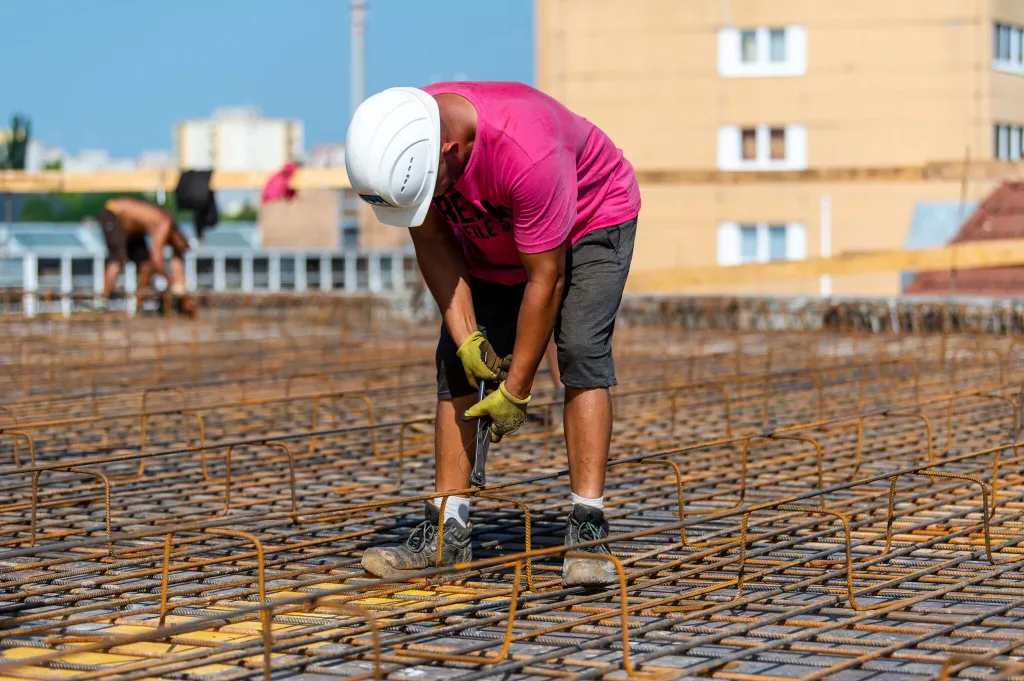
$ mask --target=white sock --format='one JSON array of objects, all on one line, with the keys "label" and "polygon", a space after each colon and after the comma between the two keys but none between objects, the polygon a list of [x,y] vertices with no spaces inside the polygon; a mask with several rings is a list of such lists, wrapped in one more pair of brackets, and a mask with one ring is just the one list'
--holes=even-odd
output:
[{"label": "white sock", "polygon": [[[469,505],[470,501],[469,497],[455,496],[449,496],[444,508],[445,510],[443,522],[453,518],[457,520],[463,527],[467,526],[469,519]],[[440,510],[444,497],[434,497],[433,504]]]},{"label": "white sock", "polygon": [[596,509],[603,510],[604,506],[604,500],[603,496],[596,498],[586,498],[573,493],[572,492],[571,497],[572,502],[574,505],[578,504],[588,506]]}]

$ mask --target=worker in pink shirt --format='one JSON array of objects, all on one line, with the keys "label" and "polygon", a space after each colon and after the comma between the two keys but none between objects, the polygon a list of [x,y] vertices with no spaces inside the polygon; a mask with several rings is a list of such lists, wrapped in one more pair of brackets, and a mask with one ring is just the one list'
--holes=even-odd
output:
[{"label": "worker in pink shirt", "polygon": [[[520,83],[456,82],[417,88],[391,88],[368,98],[356,111],[348,131],[345,156],[350,183],[383,223],[409,228],[422,274],[444,318],[436,354],[438,397],[435,431],[435,492],[468,489],[476,417],[490,418],[492,443],[516,431],[525,419],[537,370],[554,333],[560,377],[565,386],[564,423],[572,496],[565,532],[566,546],[606,538],[610,530],[603,511],[603,497],[612,426],[611,386],[617,384],[611,346],[612,333],[630,265],[641,198],[632,166],[603,131],[540,91]],[[442,555],[445,566],[471,560],[469,497],[450,496],[443,520],[439,517],[440,496],[426,506],[425,518],[402,545],[368,548],[361,564],[372,574],[390,577],[434,566],[438,523],[444,522]],[[616,570],[608,560],[565,558],[562,581],[569,586],[608,585],[616,580]],[[481,402],[476,391],[480,379],[498,384]],[[608,554],[611,550],[604,543],[586,551]]]},{"label": "worker in pink shirt", "polygon": [[266,204],[273,201],[280,200],[291,200],[296,196],[296,192],[291,186],[291,181],[298,167],[296,163],[289,161],[284,164],[281,169],[274,173],[268,180],[263,190],[261,197],[261,204]]}]

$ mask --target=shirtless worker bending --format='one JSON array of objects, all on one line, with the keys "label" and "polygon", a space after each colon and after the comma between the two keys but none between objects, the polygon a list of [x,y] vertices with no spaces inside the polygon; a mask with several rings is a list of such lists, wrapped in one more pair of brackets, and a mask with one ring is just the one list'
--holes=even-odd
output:
[{"label": "shirtless worker bending", "polygon": [[[435,357],[438,383],[435,434],[435,492],[443,494],[468,487],[473,450],[475,417],[490,417],[492,442],[514,433],[525,420],[537,370],[553,333],[560,376],[565,387],[564,424],[572,496],[564,533],[567,547],[609,537],[603,498],[612,427],[611,386],[617,384],[610,342],[631,260],[641,198],[633,168],[603,131],[540,91],[520,83],[455,82],[416,88],[393,88],[370,97],[358,107],[348,130],[345,161],[352,186],[383,223],[409,228],[421,272],[444,318]],[[468,497],[450,496],[440,519],[441,496],[426,504],[425,517],[402,545],[368,548],[361,563],[368,572],[387,578],[434,566],[438,523],[444,522],[442,565],[472,560]],[[616,582],[616,569],[607,559],[571,557],[563,560],[562,581],[568,586],[600,586]],[[496,388],[479,403],[476,386],[482,378]],[[604,544],[586,550],[608,554]]]},{"label": "shirtless worker bending", "polygon": [[[108,200],[98,216],[108,251],[101,302],[101,308],[105,308],[117,279],[126,260],[130,259],[138,268],[137,290],[141,291],[147,288],[154,273],[162,275],[167,281],[176,306],[181,306],[189,315],[194,312],[190,302],[185,298],[186,290],[183,256],[189,248],[188,242],[178,229],[172,215],[158,206],[134,198],[121,198]],[[165,265],[163,255],[165,245],[170,245],[173,251],[170,274]],[[147,247],[146,235],[150,237],[152,248]]]}]

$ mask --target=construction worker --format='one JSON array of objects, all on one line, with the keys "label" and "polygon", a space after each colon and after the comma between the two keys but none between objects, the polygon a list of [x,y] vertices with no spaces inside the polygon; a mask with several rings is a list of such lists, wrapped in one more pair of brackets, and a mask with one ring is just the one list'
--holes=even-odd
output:
[{"label": "construction worker", "polygon": [[[173,216],[164,209],[142,200],[127,197],[108,200],[98,216],[108,251],[100,308],[105,309],[118,276],[126,260],[130,259],[137,267],[137,290],[141,292],[148,287],[154,273],[159,274],[167,280],[174,304],[179,311],[192,315],[196,312],[192,303],[186,296],[185,274],[183,256],[189,248],[189,244],[178,228]],[[165,244],[172,247],[171,270],[169,274],[163,256]],[[147,234],[151,241],[151,248],[146,241]]]},{"label": "construction worker", "polygon": [[[466,449],[472,462],[475,418],[490,418],[492,443],[515,432],[525,420],[537,369],[553,332],[561,381],[565,384],[564,423],[572,496],[564,534],[567,546],[608,537],[603,495],[612,424],[611,386],[617,384],[610,342],[630,263],[641,200],[633,168],[604,132],[542,92],[520,83],[454,82],[417,88],[392,88],[370,97],[359,106],[348,129],[345,158],[350,182],[383,223],[409,228],[422,274],[445,320],[436,352],[438,382],[435,433],[435,492],[444,493],[470,487]],[[434,565],[441,496],[426,504],[425,519],[400,546],[369,548],[362,559],[364,569],[379,576],[395,576]],[[442,557],[445,566],[471,560],[469,497],[449,496],[445,509]],[[562,573],[565,585],[606,585],[615,582],[617,572],[608,560],[565,558]],[[478,380],[491,381],[492,392],[478,403]],[[587,550],[608,554],[606,544]]]}]

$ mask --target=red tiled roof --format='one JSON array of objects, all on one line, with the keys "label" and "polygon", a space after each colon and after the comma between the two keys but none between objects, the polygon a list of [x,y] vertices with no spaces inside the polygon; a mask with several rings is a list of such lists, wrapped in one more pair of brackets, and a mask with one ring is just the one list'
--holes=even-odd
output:
[{"label": "red tiled roof", "polygon": [[[952,288],[950,282],[952,273],[948,271],[923,272],[916,275],[904,291],[906,295],[947,295],[1024,296],[1024,266],[1009,267],[985,268],[956,271]],[[962,226],[950,244],[977,241],[1007,239],[1024,239],[1024,183],[1003,183],[990,194]]]}]

